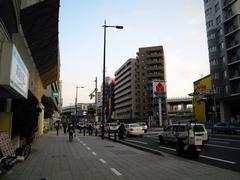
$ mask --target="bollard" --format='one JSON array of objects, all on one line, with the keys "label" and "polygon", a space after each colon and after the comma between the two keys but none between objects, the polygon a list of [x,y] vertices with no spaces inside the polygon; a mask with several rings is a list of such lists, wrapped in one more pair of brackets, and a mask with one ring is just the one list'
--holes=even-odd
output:
[{"label": "bollard", "polygon": [[115,130],[114,135],[114,142],[118,141],[116,139],[117,134]]}]

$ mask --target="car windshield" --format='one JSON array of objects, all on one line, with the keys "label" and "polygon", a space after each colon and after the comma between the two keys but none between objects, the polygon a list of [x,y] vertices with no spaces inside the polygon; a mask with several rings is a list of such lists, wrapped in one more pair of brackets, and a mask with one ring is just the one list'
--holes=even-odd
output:
[{"label": "car windshield", "polygon": [[130,127],[141,127],[137,124],[131,124]]},{"label": "car windshield", "polygon": [[203,132],[204,130],[203,126],[201,125],[194,125],[193,128],[194,128],[194,132]]}]

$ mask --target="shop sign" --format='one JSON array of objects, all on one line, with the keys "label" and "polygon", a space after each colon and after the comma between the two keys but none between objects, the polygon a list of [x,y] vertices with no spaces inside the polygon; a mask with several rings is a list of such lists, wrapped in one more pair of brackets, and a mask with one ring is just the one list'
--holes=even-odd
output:
[{"label": "shop sign", "polygon": [[10,86],[16,90],[19,93],[26,98],[28,97],[28,87],[29,77],[29,73],[24,63],[15,46],[13,44],[12,55],[11,73],[10,78]]},{"label": "shop sign", "polygon": [[153,80],[153,98],[160,97],[165,97],[166,95],[166,88],[165,81],[161,80]]},{"label": "shop sign", "polygon": [[3,52],[0,58],[1,65],[0,66],[0,85],[10,92],[11,94],[15,95],[20,95],[26,98],[28,97],[28,92],[29,74],[28,70],[25,65],[21,57],[16,48],[12,43],[4,42],[2,48],[2,52]]}]

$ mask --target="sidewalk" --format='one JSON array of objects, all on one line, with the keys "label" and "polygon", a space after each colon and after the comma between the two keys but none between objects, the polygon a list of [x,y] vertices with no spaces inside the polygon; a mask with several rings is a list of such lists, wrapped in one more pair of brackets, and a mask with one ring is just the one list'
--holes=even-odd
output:
[{"label": "sidewalk", "polygon": [[61,134],[57,137],[55,132],[49,132],[49,133],[38,139],[32,150],[30,157],[26,161],[19,163],[10,171],[1,178],[5,180],[38,180],[41,178],[45,178],[48,180],[69,180],[73,179],[90,180],[112,180],[116,179],[143,180],[149,179],[153,180],[157,179],[165,180],[174,179],[179,180],[184,179],[199,179],[210,180],[214,179],[223,180],[227,179],[236,180],[240,179],[240,173],[235,172],[211,166],[176,156],[165,154],[161,156],[142,151],[122,144],[107,140],[108,139],[103,140],[99,137],[78,134],[73,143],[68,141],[68,135]]}]

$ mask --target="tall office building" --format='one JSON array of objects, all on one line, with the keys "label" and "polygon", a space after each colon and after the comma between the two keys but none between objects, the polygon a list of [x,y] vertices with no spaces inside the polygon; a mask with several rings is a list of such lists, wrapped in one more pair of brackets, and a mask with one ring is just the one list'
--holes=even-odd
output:
[{"label": "tall office building", "polygon": [[217,111],[219,112],[216,120],[226,121],[230,121],[231,118],[240,118],[240,113],[238,105],[236,105],[240,103],[240,0],[204,0],[204,4],[205,12],[207,33],[209,54],[210,68],[212,79],[213,88],[215,93]]}]

